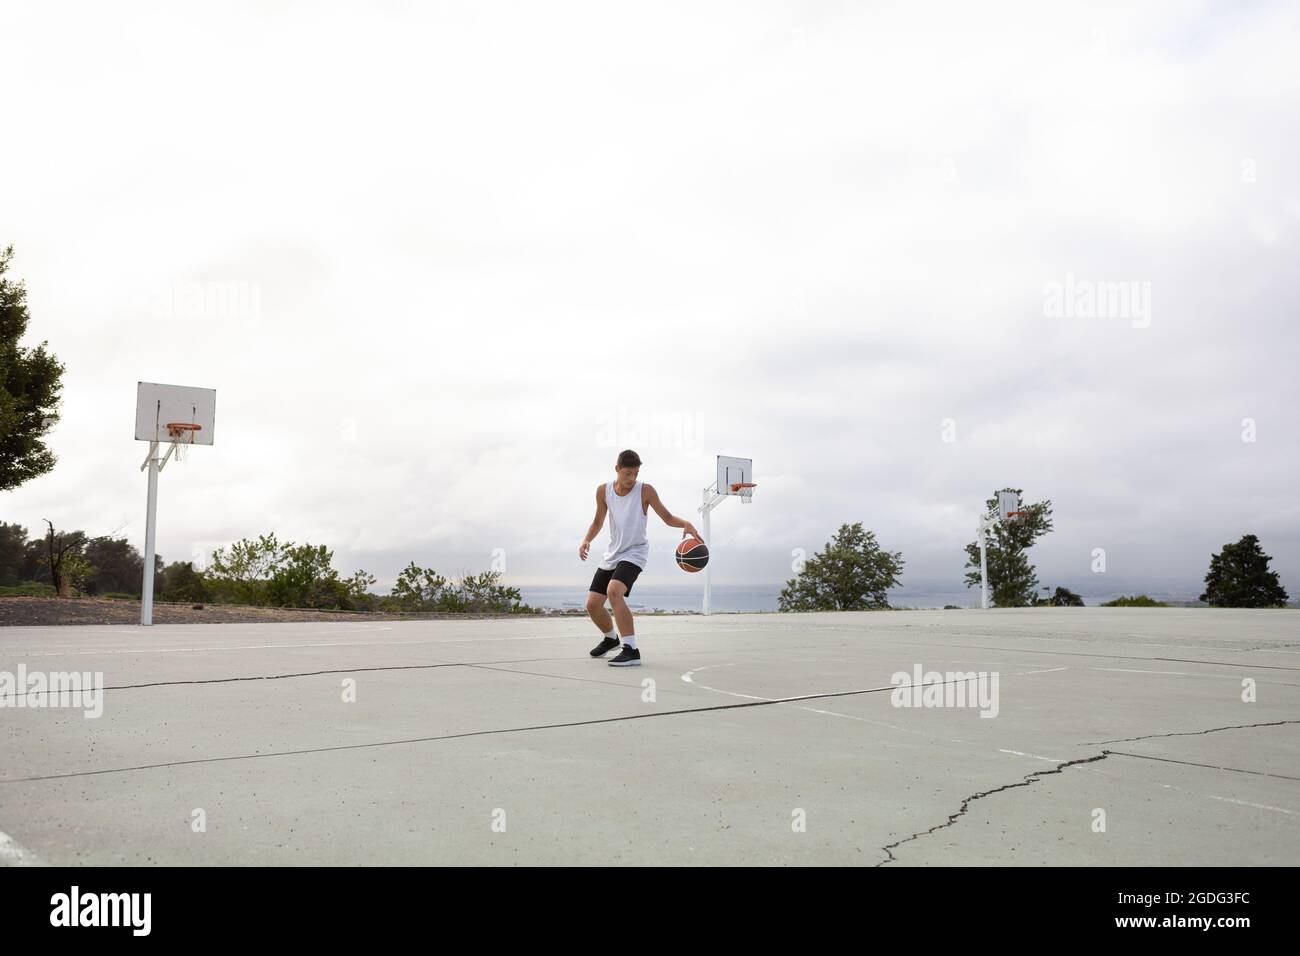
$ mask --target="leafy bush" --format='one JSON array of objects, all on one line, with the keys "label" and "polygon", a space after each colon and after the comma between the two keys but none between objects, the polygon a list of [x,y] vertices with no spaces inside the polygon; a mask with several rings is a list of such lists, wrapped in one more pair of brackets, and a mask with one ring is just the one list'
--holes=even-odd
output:
[{"label": "leafy bush", "polygon": [[1167,603],[1156,600],[1144,594],[1136,596],[1122,596],[1108,602],[1104,602],[1099,606],[1106,607],[1169,607]]},{"label": "leafy bush", "polygon": [[435,611],[453,613],[533,613],[534,609],[522,603],[521,594],[517,588],[506,587],[500,584],[501,572],[495,570],[476,574],[465,574],[458,580],[450,580],[432,569],[418,567],[412,562],[400,574],[385,605],[396,609],[412,611]]},{"label": "leafy bush", "polygon": [[57,593],[52,585],[40,582],[26,581],[6,586],[0,586],[0,596],[27,596],[54,597]]},{"label": "leafy bush", "polygon": [[175,562],[164,569],[162,576],[162,585],[159,597],[161,601],[177,603],[210,603],[213,599],[213,594],[202,574],[194,569],[192,562]]},{"label": "leafy bush", "polygon": [[1053,595],[1042,600],[1041,604],[1047,606],[1070,607],[1081,607],[1085,606],[1083,599],[1077,594],[1064,587],[1057,587]]},{"label": "leafy bush", "polygon": [[267,585],[267,595],[271,605],[284,607],[353,610],[376,579],[363,571],[359,571],[351,578],[341,580],[332,566],[333,552],[324,546],[305,545],[286,546]]},{"label": "leafy bush", "polygon": [[209,568],[199,576],[210,597],[195,596],[192,600],[239,604],[320,609],[356,610],[373,608],[376,599],[367,591],[377,580],[362,569],[344,580],[332,566],[333,552],[324,545],[281,543],[273,533],[253,539],[244,539],[213,553]]}]

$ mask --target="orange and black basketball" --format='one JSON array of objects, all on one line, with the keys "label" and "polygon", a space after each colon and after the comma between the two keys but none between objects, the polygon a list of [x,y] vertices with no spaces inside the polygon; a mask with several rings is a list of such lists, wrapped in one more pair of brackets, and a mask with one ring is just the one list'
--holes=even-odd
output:
[{"label": "orange and black basketball", "polygon": [[682,540],[678,545],[676,551],[676,559],[679,567],[688,572],[693,573],[702,569],[707,565],[709,557],[708,549],[704,542],[696,538],[688,538]]}]

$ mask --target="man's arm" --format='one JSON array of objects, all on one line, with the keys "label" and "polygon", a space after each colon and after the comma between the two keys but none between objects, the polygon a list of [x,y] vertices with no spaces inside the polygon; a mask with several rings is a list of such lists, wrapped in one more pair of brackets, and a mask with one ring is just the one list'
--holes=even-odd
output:
[{"label": "man's arm", "polygon": [[688,521],[671,514],[662,502],[653,486],[645,485],[645,489],[649,505],[669,527],[684,529],[683,537],[692,537],[700,539],[700,535],[692,524]]},{"label": "man's arm", "polygon": [[607,512],[607,507],[604,494],[604,486],[603,484],[596,489],[596,511],[595,516],[579,548],[580,559],[585,561],[588,556],[592,539],[599,534],[604,524]]}]

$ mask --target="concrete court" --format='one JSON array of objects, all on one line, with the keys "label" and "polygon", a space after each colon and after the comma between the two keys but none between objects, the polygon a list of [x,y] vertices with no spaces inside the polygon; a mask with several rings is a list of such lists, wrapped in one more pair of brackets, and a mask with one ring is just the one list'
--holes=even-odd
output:
[{"label": "concrete court", "polygon": [[[598,637],[586,619],[17,628],[0,629],[0,671],[103,671],[103,717],[88,720],[76,709],[0,708],[0,864],[402,864],[1277,865],[1300,863],[1300,614],[1293,611],[1088,608],[643,618],[638,630],[645,666],[621,670],[586,657]],[[999,672],[999,713],[991,719],[970,708],[892,707],[890,676],[917,664],[928,670]],[[1256,703],[1241,701],[1245,678],[1255,681]],[[356,679],[356,702],[341,700],[347,678]],[[206,814],[206,833],[190,827],[196,807]],[[1105,832],[1092,832],[1097,809],[1106,811]],[[646,679],[655,681],[653,702],[643,700]]]}]

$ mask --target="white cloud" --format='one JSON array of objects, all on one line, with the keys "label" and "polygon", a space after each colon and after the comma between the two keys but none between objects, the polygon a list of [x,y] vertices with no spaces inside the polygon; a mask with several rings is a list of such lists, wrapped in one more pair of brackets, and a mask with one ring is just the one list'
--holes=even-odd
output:
[{"label": "white cloud", "polygon": [[[714,532],[737,576],[784,578],[792,547],[818,548],[842,521],[863,520],[920,575],[956,580],[981,500],[1004,482],[1057,502],[1058,531],[1035,552],[1045,575],[1070,576],[1104,543],[1113,563],[1198,580],[1212,549],[1251,530],[1293,582],[1297,573],[1294,281],[1300,198],[1293,162],[1300,73],[1292,67],[1297,14],[1290,6],[1048,5],[692,4],[637,12],[604,4],[242,4],[208,10],[86,4],[73,15],[39,4],[7,5],[0,30],[16,38],[0,67],[14,147],[0,159],[0,242],[16,244],[15,274],[28,281],[33,328],[69,366],[56,472],[4,497],[3,516],[34,526],[43,516],[99,534],[126,521],[141,541],[144,487],[129,430],[137,379],[218,388],[217,444],[162,477],[159,550],[171,559],[194,545],[268,531],[334,545],[346,570],[361,564],[389,579],[405,562],[483,564],[502,546],[521,579],[583,582],[573,554],[611,460],[609,409],[624,406],[628,425],[687,423],[681,437],[648,437],[646,474],[676,511],[692,514],[716,452],[755,457],[759,502],[718,512]],[[1045,318],[1041,289],[1069,273],[1089,280],[1152,282],[1153,324]],[[246,283],[259,294],[258,316],[170,314],[156,303],[186,283]],[[1242,416],[1259,419],[1259,443],[1244,446],[1236,435]],[[671,533],[659,531],[656,572],[669,577]],[[960,440],[942,444],[938,422],[952,417]]]}]

